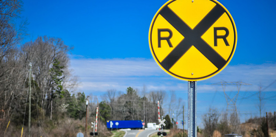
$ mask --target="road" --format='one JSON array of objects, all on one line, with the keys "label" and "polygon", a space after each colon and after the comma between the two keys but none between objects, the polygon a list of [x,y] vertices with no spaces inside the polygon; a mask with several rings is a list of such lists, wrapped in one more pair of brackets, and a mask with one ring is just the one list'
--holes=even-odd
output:
[{"label": "road", "polygon": [[158,131],[156,130],[127,130],[125,131],[126,133],[124,137],[149,137],[147,136],[153,133]]},{"label": "road", "polygon": [[159,132],[156,130],[144,130],[144,131],[139,133],[138,136],[139,137],[147,137],[151,134],[156,133],[154,132]]}]

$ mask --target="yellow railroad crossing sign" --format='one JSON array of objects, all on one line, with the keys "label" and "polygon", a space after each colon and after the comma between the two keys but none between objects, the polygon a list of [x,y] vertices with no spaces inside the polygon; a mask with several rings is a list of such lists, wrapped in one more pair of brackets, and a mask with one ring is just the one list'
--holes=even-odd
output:
[{"label": "yellow railroad crossing sign", "polygon": [[215,75],[225,68],[232,58],[236,48],[237,38],[237,33],[235,24],[233,19],[229,12],[222,4],[215,0],[191,0],[170,0],[161,7],[155,15],[151,23],[149,34],[149,43],[151,52],[155,60],[164,71],[177,78],[189,81],[197,81],[209,78]]}]

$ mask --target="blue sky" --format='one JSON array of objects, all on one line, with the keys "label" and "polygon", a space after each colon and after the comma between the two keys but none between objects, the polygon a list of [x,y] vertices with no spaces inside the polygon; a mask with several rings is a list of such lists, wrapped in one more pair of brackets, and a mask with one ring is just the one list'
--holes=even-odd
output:
[{"label": "blue sky", "polygon": [[[176,79],[165,73],[155,62],[150,51],[148,41],[148,33],[151,21],[156,12],[167,0],[141,0],[131,1],[127,0],[115,1],[108,0],[104,1],[100,1],[84,0],[80,1],[70,0],[50,0],[46,1],[38,0],[23,0],[23,4],[22,19],[26,18],[28,21],[27,31],[30,35],[25,38],[24,42],[34,40],[39,36],[59,37],[69,46],[75,46],[70,56],[71,60],[70,68],[80,81],[78,91],[82,91],[88,94],[101,95],[106,91],[110,89],[125,92],[126,88],[130,86],[142,90],[143,86],[147,86],[147,91],[158,90],[164,90],[168,92],[172,90],[187,103],[187,82]],[[242,86],[237,105],[240,112],[240,116],[244,119],[250,114],[254,116],[258,114],[256,106],[258,102],[255,94],[258,90],[260,83],[264,88],[276,79],[276,43],[275,39],[276,35],[275,0],[268,0],[264,1],[256,0],[219,0],[228,10],[231,14],[236,24],[238,36],[238,39],[236,51],[229,65],[221,72],[212,78],[202,81],[197,82],[198,112],[198,119],[207,111],[209,106],[217,108],[222,112],[226,107],[226,103],[221,86],[211,85],[222,80],[230,82],[241,81],[252,85],[246,86]],[[265,90],[265,111],[276,111],[276,82]],[[234,86],[227,86],[226,91],[232,97],[238,89]]]}]

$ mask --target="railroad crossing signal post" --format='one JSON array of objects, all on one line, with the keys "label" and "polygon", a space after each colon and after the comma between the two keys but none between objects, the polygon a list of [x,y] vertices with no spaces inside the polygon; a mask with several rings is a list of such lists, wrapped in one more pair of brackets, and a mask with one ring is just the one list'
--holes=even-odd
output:
[{"label": "railroad crossing signal post", "polygon": [[91,122],[92,125],[91,128],[94,128],[92,132],[90,132],[90,135],[95,136],[99,135],[98,134],[97,130],[98,116],[98,106],[96,109],[96,119],[95,123]]},{"label": "railroad crossing signal post", "polygon": [[92,136],[94,136],[95,123],[93,122],[91,122],[92,133],[91,131],[90,134]]},{"label": "railroad crossing signal post", "polygon": [[91,137],[92,135],[93,137],[99,135],[97,134],[99,133],[95,132],[96,122],[94,123],[95,122],[91,122],[92,133],[91,131],[90,133]]},{"label": "railroad crossing signal post", "polygon": [[161,134],[161,137],[164,136],[168,135],[165,133],[167,132],[163,132],[163,127],[167,124],[163,123],[165,122],[165,118],[164,120],[162,115],[162,120],[158,119],[159,123],[159,129],[160,129],[161,126],[161,133],[160,130],[159,131],[157,134],[158,134],[159,137]]}]

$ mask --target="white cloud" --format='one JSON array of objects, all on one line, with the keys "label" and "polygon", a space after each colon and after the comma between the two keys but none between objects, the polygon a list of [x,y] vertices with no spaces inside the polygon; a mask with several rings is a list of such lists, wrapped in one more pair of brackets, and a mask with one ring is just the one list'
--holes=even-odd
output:
[{"label": "white cloud", "polygon": [[[264,87],[268,86],[270,84],[274,81],[276,80],[276,64],[262,64],[258,65],[246,65],[228,66],[221,72],[217,75],[213,77],[206,81],[210,83],[218,83],[222,80],[229,82],[242,82],[246,84],[251,84],[249,85],[243,85],[241,86],[241,90],[246,91],[257,91],[260,85],[260,84]],[[228,91],[236,91],[238,86],[234,85],[230,86],[230,85],[226,87],[227,92]],[[276,83],[267,88],[266,91],[276,91]]]},{"label": "white cloud", "polygon": [[[125,91],[127,87],[131,86],[135,88],[142,89],[143,85],[146,86],[148,91],[153,90],[163,90],[167,91],[171,90],[180,91],[187,91],[187,82],[174,78],[164,72],[156,63],[153,59],[140,59],[135,58],[133,59],[71,59],[71,68],[79,78],[81,83],[79,86],[80,90],[87,92],[91,92],[106,91],[110,89],[115,89],[119,91]],[[262,64],[260,65],[244,65],[228,66],[221,72],[215,76],[211,78],[197,83],[198,92],[209,92],[218,90],[218,92],[222,90],[220,86],[211,85],[214,83],[218,83],[222,80],[229,82],[240,81],[251,84],[251,86],[242,86],[241,90],[246,91],[257,91],[260,81],[264,87],[276,79],[276,64]],[[236,91],[238,87],[234,86],[227,86],[226,91]],[[269,91],[276,91],[276,83],[267,89]]]},{"label": "white cloud", "polygon": [[120,76],[118,77],[127,76],[160,76],[164,75],[164,73],[157,65],[153,60],[145,59],[72,59],[71,62],[72,69],[73,69],[81,76],[88,76],[95,77],[99,76],[101,77],[105,77]]}]

